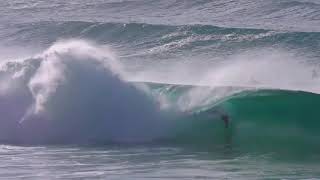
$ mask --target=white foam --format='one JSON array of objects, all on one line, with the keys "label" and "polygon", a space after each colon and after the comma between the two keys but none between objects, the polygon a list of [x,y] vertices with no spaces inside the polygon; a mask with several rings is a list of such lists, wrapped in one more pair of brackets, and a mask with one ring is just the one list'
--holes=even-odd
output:
[{"label": "white foam", "polygon": [[[5,135],[0,135],[0,139],[12,140],[30,142],[60,142],[69,141],[73,142],[106,141],[145,142],[161,136],[162,128],[160,120],[159,106],[139,88],[125,81],[122,69],[110,49],[84,40],[69,40],[57,42],[47,50],[28,60],[13,63],[12,68],[3,68],[2,75],[10,77],[10,81],[14,81],[18,86],[16,91],[12,91],[1,98],[6,100],[6,104],[1,104],[0,108],[4,111],[10,107],[16,110],[7,112],[1,123],[2,127],[6,127],[6,123],[13,127],[1,132]],[[16,104],[24,98],[24,103]],[[17,72],[21,72],[17,77]]]}]

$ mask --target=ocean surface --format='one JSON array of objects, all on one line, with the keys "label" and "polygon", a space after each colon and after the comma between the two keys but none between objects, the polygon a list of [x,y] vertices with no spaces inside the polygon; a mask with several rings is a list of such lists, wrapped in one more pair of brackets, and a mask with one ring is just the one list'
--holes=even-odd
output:
[{"label": "ocean surface", "polygon": [[320,2],[316,0],[128,0],[50,0],[9,0],[0,3],[0,179],[189,179],[320,179],[320,62]]}]

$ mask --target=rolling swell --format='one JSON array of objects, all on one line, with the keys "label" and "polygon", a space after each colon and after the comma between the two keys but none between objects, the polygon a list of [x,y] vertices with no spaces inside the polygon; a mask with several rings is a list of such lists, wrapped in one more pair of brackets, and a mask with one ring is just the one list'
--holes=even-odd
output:
[{"label": "rolling swell", "polygon": [[142,54],[157,54],[192,50],[203,52],[210,50],[214,53],[219,52],[234,52],[251,48],[276,46],[280,47],[284,47],[288,49],[303,49],[307,48],[311,52],[319,48],[318,42],[320,37],[318,32],[300,32],[282,31],[263,29],[229,28],[219,27],[208,25],[181,25],[177,26],[167,25],[142,24],[136,23],[97,23],[81,21],[57,22],[43,21],[45,22],[28,23],[16,25],[12,25],[11,31],[1,37],[3,41],[9,44],[14,44],[14,42],[25,43],[29,45],[35,45],[39,43],[48,47],[53,43],[61,39],[80,38],[93,40],[100,43],[107,43],[112,45],[126,47],[140,50]]},{"label": "rolling swell", "polygon": [[[88,0],[83,1],[77,0],[69,2],[58,0],[51,4],[43,2],[34,4],[27,2],[1,2],[0,5],[5,10],[6,16],[1,17],[0,21],[9,22],[33,22],[54,20],[55,21],[61,21],[67,19],[72,21],[109,22],[122,22],[126,23],[131,22],[155,24],[183,25],[190,24],[199,24],[229,27],[273,29],[309,31],[319,31],[318,21],[319,19],[319,11],[320,7],[318,1],[314,0],[283,0],[279,1],[273,0],[268,1],[260,0],[250,0],[228,1],[221,0],[213,1],[202,0],[188,1],[164,0],[160,2],[156,1],[143,0],[123,1],[98,1],[93,2]],[[8,17],[20,17],[13,19]]]}]

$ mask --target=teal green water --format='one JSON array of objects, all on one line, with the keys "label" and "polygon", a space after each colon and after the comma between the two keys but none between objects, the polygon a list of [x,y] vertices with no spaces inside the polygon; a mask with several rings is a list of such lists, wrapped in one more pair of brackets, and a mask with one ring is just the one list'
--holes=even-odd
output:
[{"label": "teal green water", "polygon": [[[189,114],[178,120],[173,132],[176,143],[188,144],[207,147],[210,146],[228,146],[242,152],[270,153],[274,153],[291,158],[298,156],[310,156],[310,154],[315,154],[320,151],[320,146],[318,141],[320,134],[318,130],[320,126],[318,108],[320,104],[320,96],[316,94],[299,91],[275,90],[246,90],[229,95],[213,101],[207,104],[198,106],[191,110],[183,113]],[[150,84],[151,87],[156,94],[160,94],[165,96],[174,103],[178,101],[194,88],[201,89],[205,92],[209,87],[204,86],[200,87],[176,85],[172,85]],[[221,114],[227,114],[230,119],[230,125],[226,129],[224,122],[221,118]]]}]

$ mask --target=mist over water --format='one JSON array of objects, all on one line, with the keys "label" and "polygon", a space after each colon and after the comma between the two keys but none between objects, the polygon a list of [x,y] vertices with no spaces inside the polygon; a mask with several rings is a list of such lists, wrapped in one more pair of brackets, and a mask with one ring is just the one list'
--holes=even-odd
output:
[{"label": "mist over water", "polygon": [[6,102],[0,107],[6,113],[2,120],[4,126],[2,140],[7,142],[28,143],[89,143],[114,141],[118,142],[146,142],[161,136],[159,108],[155,101],[146,95],[142,89],[126,82],[121,71],[121,66],[114,58],[107,48],[81,40],[59,41],[39,55],[21,62],[9,62],[3,65],[1,76],[3,85],[1,98]]}]

